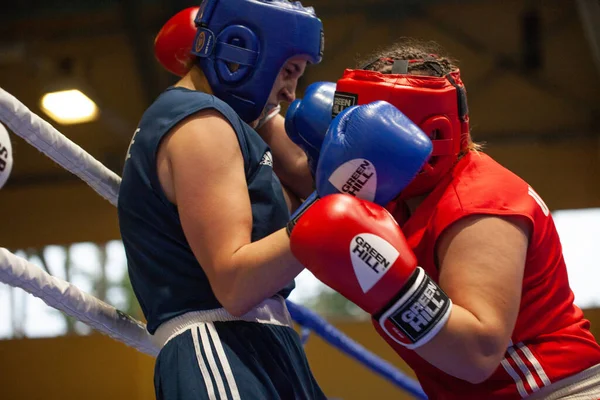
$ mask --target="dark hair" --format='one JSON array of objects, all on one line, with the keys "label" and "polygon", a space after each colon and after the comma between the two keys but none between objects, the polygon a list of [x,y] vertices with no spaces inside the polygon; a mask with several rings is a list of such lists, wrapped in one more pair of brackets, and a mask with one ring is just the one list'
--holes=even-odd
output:
[{"label": "dark hair", "polygon": [[[406,73],[441,77],[453,71],[458,70],[457,61],[446,55],[437,43],[421,41],[413,38],[402,38],[389,47],[371,54],[366,60],[358,63],[358,69],[374,71],[386,74],[392,73],[395,60],[404,60],[409,61]],[[459,159],[469,151],[480,151],[484,148],[482,143],[473,142],[470,134],[469,134],[467,147],[460,152]]]},{"label": "dark hair", "polygon": [[380,72],[386,74],[392,73],[392,68],[394,60],[413,60],[408,65],[408,73],[419,74],[433,76],[443,76],[457,69],[456,61],[442,54],[441,48],[434,42],[426,42],[411,38],[401,38],[398,42],[387,48],[376,52],[358,64],[358,68]]}]

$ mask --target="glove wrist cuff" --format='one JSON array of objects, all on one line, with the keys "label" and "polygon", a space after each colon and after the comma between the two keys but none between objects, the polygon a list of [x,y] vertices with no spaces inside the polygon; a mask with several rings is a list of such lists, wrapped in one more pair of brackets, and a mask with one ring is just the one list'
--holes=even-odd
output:
[{"label": "glove wrist cuff", "polygon": [[452,301],[421,267],[417,267],[401,292],[381,311],[373,316],[384,332],[396,342],[410,349],[415,349],[425,344],[439,333],[446,323],[451,313]]},{"label": "glove wrist cuff", "polygon": [[286,226],[286,231],[289,237],[291,235],[292,231],[296,224],[308,209],[320,199],[316,191],[308,197],[292,215],[289,221]]}]

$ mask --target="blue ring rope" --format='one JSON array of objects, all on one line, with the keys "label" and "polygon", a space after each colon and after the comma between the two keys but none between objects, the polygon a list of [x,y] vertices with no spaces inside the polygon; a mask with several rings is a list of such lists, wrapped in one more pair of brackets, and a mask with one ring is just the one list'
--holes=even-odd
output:
[{"label": "blue ring rope", "polygon": [[382,376],[397,386],[406,391],[418,399],[426,400],[427,397],[418,382],[412,379],[404,374],[388,362],[378,357],[345,335],[316,313],[302,306],[286,301],[290,313],[295,322],[303,327],[302,334],[303,343],[307,340],[308,336],[306,332],[306,328],[310,329],[330,344],[363,364],[376,373]]}]

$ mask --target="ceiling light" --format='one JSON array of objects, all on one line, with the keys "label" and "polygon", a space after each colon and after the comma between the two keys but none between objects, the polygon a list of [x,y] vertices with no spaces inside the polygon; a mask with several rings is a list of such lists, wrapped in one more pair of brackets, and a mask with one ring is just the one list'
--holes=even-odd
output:
[{"label": "ceiling light", "polygon": [[66,90],[48,93],[43,96],[41,102],[41,107],[44,112],[54,120],[59,123],[64,125],[85,123],[97,119],[99,111],[97,106],[92,100],[79,90],[75,89]]}]

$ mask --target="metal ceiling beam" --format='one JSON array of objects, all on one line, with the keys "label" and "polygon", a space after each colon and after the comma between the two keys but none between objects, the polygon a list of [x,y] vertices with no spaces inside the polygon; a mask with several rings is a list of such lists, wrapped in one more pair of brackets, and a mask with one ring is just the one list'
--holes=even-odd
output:
[{"label": "metal ceiling beam", "polygon": [[161,0],[161,5],[162,13],[165,18],[164,21],[166,22],[170,17],[174,15],[178,12],[186,8],[194,6],[199,6],[201,1],[199,0]]},{"label": "metal ceiling beam", "polygon": [[407,16],[412,14],[418,9],[441,3],[447,4],[452,3],[458,3],[463,4],[468,3],[481,2],[481,0],[377,0],[373,0],[369,1],[359,0],[303,0],[303,5],[314,7],[319,17],[324,18],[342,15],[348,13],[364,13],[374,17],[387,19]]},{"label": "metal ceiling beam", "polygon": [[600,74],[600,2],[597,0],[577,0],[577,6],[584,30],[585,35],[589,43],[592,56],[599,74]]},{"label": "metal ceiling beam", "polygon": [[118,7],[120,2],[117,0],[84,0],[74,1],[64,0],[60,1],[26,0],[20,0],[11,2],[4,2],[0,16],[0,23],[4,24],[22,21],[28,21],[37,19],[58,18],[71,16],[76,17],[80,14],[101,11]]},{"label": "metal ceiling beam", "polygon": [[[32,40],[38,41],[57,42],[68,41],[74,39],[81,39],[120,35],[126,33],[125,28],[127,22],[121,17],[122,9],[115,9],[115,18],[111,18],[101,24],[84,24],[77,26],[60,27],[55,25],[50,29],[36,26],[35,22],[21,23],[12,22],[7,24],[0,23],[0,47],[12,44],[16,42],[26,42]],[[141,23],[143,29],[147,32],[157,32],[165,21],[164,17],[158,16],[155,9],[147,10],[142,14],[144,18]]]},{"label": "metal ceiling beam", "polygon": [[85,185],[83,181],[75,175],[66,172],[64,173],[40,173],[24,175],[20,176],[16,175],[11,176],[6,183],[4,189],[9,190],[26,187],[32,187],[44,185],[56,185],[65,183],[69,183]]},{"label": "metal ceiling beam", "polygon": [[159,80],[152,45],[152,41],[147,39],[151,36],[142,22],[140,15],[140,10],[143,9],[143,0],[122,0],[121,4],[123,23],[128,36],[131,49],[134,56],[140,80],[140,85],[144,101],[144,108],[150,105],[163,89],[158,84]]},{"label": "metal ceiling beam", "polygon": [[576,140],[595,139],[600,138],[600,134],[596,131],[590,130],[586,128],[576,127],[570,129],[566,129],[562,128],[554,131],[517,131],[479,132],[477,131],[473,132],[473,138],[476,142],[480,142],[492,144],[508,144],[531,143],[556,144],[557,143],[571,143]]},{"label": "metal ceiling beam", "polygon": [[[421,5],[421,3],[429,4],[441,1],[442,0],[406,0],[402,1],[394,0],[373,0],[369,1],[349,0],[329,0],[323,1],[303,2],[307,5],[310,5],[314,7],[319,17],[323,19],[340,15],[340,10],[344,10],[344,16],[351,13],[364,15],[367,28],[360,28],[353,25],[347,25],[347,34],[341,36],[344,38],[333,46],[329,46],[325,54],[325,61],[337,59],[341,55],[353,50],[353,47],[357,39],[365,34],[365,30],[371,26],[375,26],[373,22],[381,19],[383,14],[386,21],[392,18],[396,21],[409,17],[415,13]],[[310,76],[313,69],[308,69],[299,85],[302,90],[313,81]],[[325,26],[325,40],[327,45],[327,31]],[[352,64],[347,67],[353,67]]]},{"label": "metal ceiling beam", "polygon": [[[580,108],[589,110],[592,115],[597,112],[597,106],[562,87],[550,80],[536,74],[531,74],[524,70],[520,61],[511,55],[506,54],[492,50],[481,41],[476,38],[473,34],[466,32],[456,25],[451,24],[444,20],[426,14],[422,16],[428,19],[438,29],[451,38],[452,38],[468,48],[473,52],[482,56],[488,56],[494,58],[494,64],[488,73],[481,79],[469,85],[469,91],[471,94],[492,81],[500,73],[506,71],[512,72],[522,77],[531,85],[542,92],[547,94],[553,97],[562,99]],[[542,35],[546,40],[559,30],[544,29]],[[561,25],[565,24],[564,20],[570,17],[565,17],[561,23]]]}]

